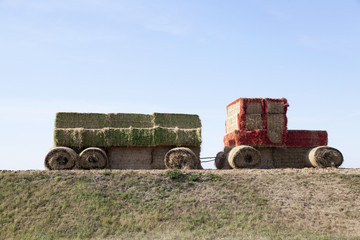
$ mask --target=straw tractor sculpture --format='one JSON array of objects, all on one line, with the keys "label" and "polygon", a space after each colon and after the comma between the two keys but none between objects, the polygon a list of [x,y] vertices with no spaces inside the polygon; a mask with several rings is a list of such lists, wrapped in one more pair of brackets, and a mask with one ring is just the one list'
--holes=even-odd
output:
[{"label": "straw tractor sculpture", "polygon": [[196,115],[180,114],[171,114],[155,113],[151,115],[119,113],[109,114],[87,113],[60,113],[56,114],[54,137],[55,147],[51,149],[45,158],[45,167],[51,170],[74,169],[97,169],[101,168],[118,169],[159,169],[172,168],[195,169],[202,169],[200,162],[201,124],[199,117]]},{"label": "straw tractor sculpture", "polygon": [[[151,115],[122,113],[105,114],[95,113],[61,113],[56,114],[54,137],[55,146],[48,153],[45,158],[45,167],[51,170],[74,169],[99,169],[103,168],[116,169],[163,169],[170,168],[193,169],[202,169],[200,159],[201,131],[201,123],[198,115],[155,113]],[[215,160],[216,169],[259,168],[270,168],[339,167],[343,161],[342,153],[335,148],[327,147],[327,131],[287,130],[287,119],[286,114],[288,106],[287,99],[253,98],[240,98],[227,106],[226,134],[224,138],[225,149],[217,154]]]},{"label": "straw tractor sculpture", "polygon": [[224,140],[224,150],[218,153],[215,159],[215,165],[217,169],[260,168],[295,168],[314,167],[318,168],[333,167],[339,167],[343,161],[343,156],[337,149],[326,146],[328,141],[326,131],[292,130],[287,130],[287,120],[286,113],[289,105],[286,99],[254,98],[241,98],[231,103],[227,107],[227,119],[225,123],[226,133]]}]

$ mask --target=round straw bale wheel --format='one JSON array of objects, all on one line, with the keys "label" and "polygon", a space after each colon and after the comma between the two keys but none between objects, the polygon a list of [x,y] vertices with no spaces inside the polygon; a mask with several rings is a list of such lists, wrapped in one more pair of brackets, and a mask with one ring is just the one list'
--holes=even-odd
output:
[{"label": "round straw bale wheel", "polygon": [[79,155],[78,163],[78,167],[79,167],[83,169],[99,169],[104,168],[107,166],[108,162],[108,158],[104,150],[94,147],[89,147],[82,151]]},{"label": "round straw bale wheel", "polygon": [[197,158],[195,154],[191,149],[184,147],[178,147],[172,149],[167,152],[164,158],[164,161],[166,168],[175,169],[173,168],[184,169],[198,169],[200,165],[201,168],[200,162]]},{"label": "round straw bale wheel", "polygon": [[257,168],[260,166],[261,160],[261,155],[259,151],[254,148],[250,146],[242,145],[234,147],[229,153],[228,158],[229,165],[234,169],[245,168]]},{"label": "round straw bale wheel", "polygon": [[221,152],[218,152],[215,158],[215,162],[214,163],[216,168],[219,169],[223,169],[225,164],[226,159],[226,155],[225,155],[224,151],[219,151]]},{"label": "round straw bale wheel", "polygon": [[221,152],[218,152],[215,158],[215,167],[218,169],[231,169],[230,165],[229,164],[227,158],[227,154],[223,151],[219,151]]},{"label": "round straw bale wheel", "polygon": [[53,147],[47,154],[45,158],[45,165],[46,169],[51,170],[57,170],[72,169],[75,165],[78,156],[77,154],[73,149],[66,147]]},{"label": "round straw bale wheel", "polygon": [[338,167],[342,164],[343,160],[343,157],[340,151],[334,148],[326,146],[319,146],[310,150],[309,154],[308,155],[308,160],[313,167],[319,168],[334,167]]}]

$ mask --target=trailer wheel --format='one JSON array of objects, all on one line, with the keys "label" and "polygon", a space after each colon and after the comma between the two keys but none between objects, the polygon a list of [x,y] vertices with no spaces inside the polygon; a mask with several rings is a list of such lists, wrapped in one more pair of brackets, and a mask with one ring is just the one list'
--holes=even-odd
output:
[{"label": "trailer wheel", "polygon": [[174,148],[168,151],[165,156],[164,161],[166,168],[171,169],[177,168],[178,169],[198,169],[200,165],[200,161],[197,158],[195,154],[191,149],[183,147],[177,147],[179,148]]},{"label": "trailer wheel", "polygon": [[343,162],[343,157],[340,151],[334,148],[325,146],[314,147],[309,153],[308,156],[308,160],[312,166],[318,168],[335,167],[339,167]]},{"label": "trailer wheel", "polygon": [[261,160],[261,155],[259,151],[254,148],[250,146],[242,145],[233,148],[229,153],[228,157],[228,161],[230,166],[235,169],[244,168],[257,168],[260,166]]},{"label": "trailer wheel", "polygon": [[45,168],[49,170],[57,170],[72,169],[75,165],[78,156],[77,154],[73,149],[66,147],[53,147],[47,154],[45,158]]},{"label": "trailer wheel", "polygon": [[215,167],[218,169],[223,169],[225,164],[226,159],[226,155],[225,155],[224,151],[219,151],[221,152],[218,152],[215,158]]},{"label": "trailer wheel", "polygon": [[89,147],[91,148],[87,148],[80,153],[79,156],[78,163],[78,167],[84,169],[101,169],[106,167],[108,163],[108,159],[106,153],[102,149],[94,147]]}]

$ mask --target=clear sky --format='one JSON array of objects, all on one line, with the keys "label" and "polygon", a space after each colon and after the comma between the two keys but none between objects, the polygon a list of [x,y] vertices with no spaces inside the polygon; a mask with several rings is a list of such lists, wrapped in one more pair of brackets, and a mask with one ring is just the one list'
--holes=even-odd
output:
[{"label": "clear sky", "polygon": [[[157,0],[128,0],[0,0],[0,169],[43,169],[44,157],[53,144],[53,133],[55,113],[61,111],[92,112],[122,112],[145,113],[160,112],[193,113],[199,114],[203,127],[202,156],[215,156],[223,147],[222,141],[225,131],[226,105],[239,97],[286,97],[290,104],[288,115],[288,129],[328,130],[330,145],[341,150],[345,158],[344,167],[359,167],[360,103],[358,94],[360,90],[360,1],[352,0],[190,0],[173,1]],[[211,163],[204,168],[213,167]]]}]

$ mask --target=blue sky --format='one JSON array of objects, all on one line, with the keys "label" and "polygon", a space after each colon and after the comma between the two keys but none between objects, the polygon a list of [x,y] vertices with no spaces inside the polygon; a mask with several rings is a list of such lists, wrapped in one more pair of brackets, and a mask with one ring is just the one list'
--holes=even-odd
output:
[{"label": "blue sky", "polygon": [[[225,108],[228,103],[240,97],[286,97],[290,104],[288,115],[288,129],[328,130],[329,145],[340,149],[346,158],[343,167],[360,167],[358,152],[360,129],[360,103],[358,95],[360,88],[360,1],[350,0],[293,0],[240,0],[154,1],[71,0],[56,1],[46,0],[0,0],[0,169],[43,169],[43,159],[53,142],[54,114],[59,111],[100,112],[133,112],[143,113],[162,112],[195,113],[200,115],[203,127],[202,156],[215,156],[223,147]],[[206,169],[213,164],[205,164]]]}]

